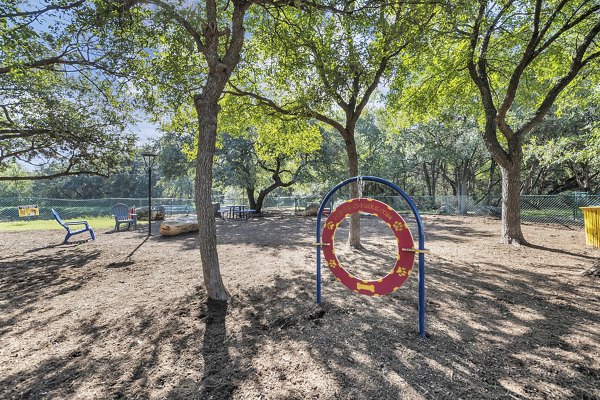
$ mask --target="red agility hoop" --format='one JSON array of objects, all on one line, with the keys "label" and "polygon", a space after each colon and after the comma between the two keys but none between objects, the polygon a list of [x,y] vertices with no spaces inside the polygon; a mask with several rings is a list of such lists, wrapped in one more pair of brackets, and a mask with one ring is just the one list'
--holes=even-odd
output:
[{"label": "red agility hoop", "polygon": [[[412,271],[415,253],[402,249],[414,249],[414,243],[411,233],[405,221],[393,208],[382,202],[372,199],[361,198],[346,201],[334,209],[325,222],[322,235],[322,247],[325,260],[336,279],[350,289],[358,293],[375,297],[388,294],[399,288],[407,279]],[[391,229],[396,239],[398,245],[397,260],[393,268],[385,277],[375,280],[362,280],[352,275],[343,268],[335,255],[334,244],[335,231],[341,222],[348,216],[358,212],[362,212],[374,215],[383,220]]]}]

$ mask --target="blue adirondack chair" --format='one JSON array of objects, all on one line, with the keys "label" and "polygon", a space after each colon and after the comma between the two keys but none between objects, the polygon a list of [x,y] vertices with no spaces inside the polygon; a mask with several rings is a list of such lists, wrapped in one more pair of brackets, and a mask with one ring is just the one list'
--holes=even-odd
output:
[{"label": "blue adirondack chair", "polygon": [[128,206],[122,203],[116,203],[112,208],[112,214],[115,219],[115,230],[120,231],[120,224],[127,224],[128,228],[131,226],[137,227],[137,214],[130,214]]},{"label": "blue adirondack chair", "polygon": [[[52,210],[53,214],[58,223],[66,229],[67,233],[63,243],[67,243],[68,239],[72,236],[86,232],[89,232],[92,240],[95,240],[95,236],[93,230],[89,225],[87,221],[72,221],[66,222],[62,220],[57,212],[53,208]],[[70,226],[79,226],[77,225],[86,227],[76,230],[71,230]]]}]

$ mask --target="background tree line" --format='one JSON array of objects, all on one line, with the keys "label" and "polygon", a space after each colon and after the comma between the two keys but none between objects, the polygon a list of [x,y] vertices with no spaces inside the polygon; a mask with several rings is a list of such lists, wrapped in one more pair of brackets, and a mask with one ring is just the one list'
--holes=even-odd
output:
[{"label": "background tree line", "polygon": [[[367,112],[358,122],[356,137],[361,173],[365,175],[385,176],[416,196],[452,195],[473,197],[481,204],[498,206],[501,193],[499,172],[493,160],[486,151],[475,121],[448,115],[446,119],[399,129],[393,117],[381,109]],[[247,189],[255,189],[255,202],[259,192],[273,185],[273,170],[278,159],[283,173],[280,179],[285,183],[292,181],[290,185],[275,188],[267,194],[273,196],[320,196],[331,187],[346,177],[343,143],[332,129],[318,128],[309,139],[309,149],[295,148],[283,152],[278,143],[259,144],[257,131],[251,130],[241,135],[221,132],[215,167],[215,197],[226,195],[247,196]],[[574,107],[559,113],[551,113],[545,122],[533,131],[524,148],[523,180],[522,193],[544,195],[578,191],[596,195],[600,189],[600,137],[597,130],[598,114],[593,107],[584,110]],[[50,180],[5,182],[0,187],[0,197],[39,197],[77,199],[115,197],[144,198],[147,194],[147,174],[141,158],[133,158],[108,177],[84,175],[63,177]],[[164,133],[150,148],[158,154],[155,167],[156,178],[153,195],[159,197],[193,198],[194,190],[193,164],[182,143],[193,146],[193,137]],[[13,162],[5,167],[14,175],[28,174],[27,169]],[[368,195],[383,195],[374,187],[369,187]],[[138,154],[149,147],[141,147],[133,152]]]}]

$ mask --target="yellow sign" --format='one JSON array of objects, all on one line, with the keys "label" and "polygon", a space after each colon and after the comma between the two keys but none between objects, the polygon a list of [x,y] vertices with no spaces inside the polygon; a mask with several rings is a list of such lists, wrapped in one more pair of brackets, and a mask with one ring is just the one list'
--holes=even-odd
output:
[{"label": "yellow sign", "polygon": [[38,216],[39,216],[39,208],[37,204],[33,205],[28,205],[18,206],[18,209],[19,217]]}]

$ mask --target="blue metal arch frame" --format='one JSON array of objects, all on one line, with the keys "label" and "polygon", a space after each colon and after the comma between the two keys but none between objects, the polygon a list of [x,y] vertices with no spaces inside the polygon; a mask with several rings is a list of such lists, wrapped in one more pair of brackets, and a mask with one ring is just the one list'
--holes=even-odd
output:
[{"label": "blue metal arch frame", "polygon": [[[316,295],[317,303],[321,304],[321,224],[322,214],[328,202],[332,198],[333,194],[343,187],[351,183],[359,180],[377,182],[385,185],[396,191],[408,204],[415,217],[418,231],[418,250],[425,250],[425,234],[423,224],[419,213],[412,199],[398,186],[382,178],[370,176],[358,176],[347,179],[335,186],[323,199],[320,205],[317,217],[316,230],[316,240],[317,246],[316,253],[317,259],[316,282]],[[419,331],[420,337],[425,337],[425,267],[424,252],[418,252],[419,262],[419,279],[418,302]]]}]

